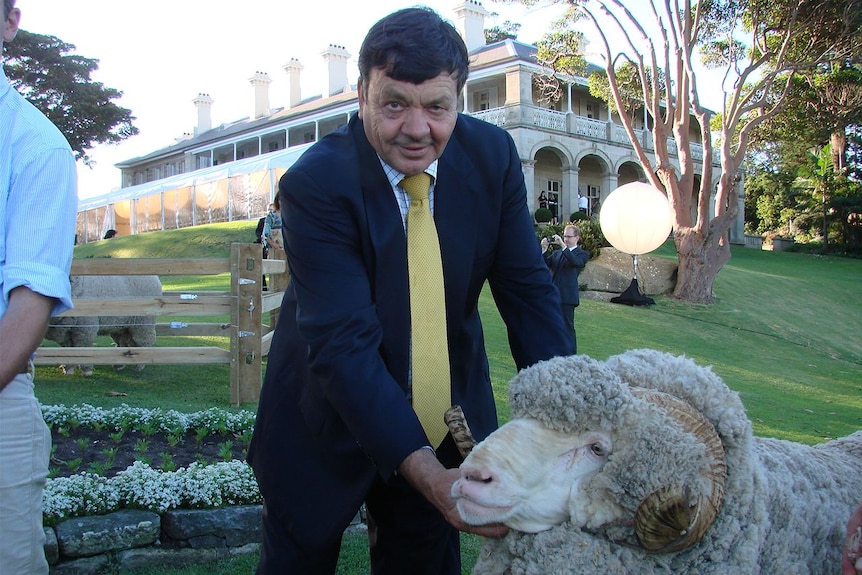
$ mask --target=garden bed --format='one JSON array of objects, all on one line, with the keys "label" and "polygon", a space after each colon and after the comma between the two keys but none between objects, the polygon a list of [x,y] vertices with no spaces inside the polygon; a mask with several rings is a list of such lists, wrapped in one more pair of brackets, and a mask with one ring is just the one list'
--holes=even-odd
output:
[{"label": "garden bed", "polygon": [[75,406],[43,406],[43,415],[52,433],[53,442],[49,477],[43,497],[44,523],[50,526],[68,518],[109,513],[123,508],[140,509],[160,513],[172,509],[197,509],[260,503],[261,499],[252,471],[244,461],[253,428],[254,413],[246,411],[233,412],[214,408],[190,414],[167,410],[150,410],[125,406],[107,410],[84,404]]}]

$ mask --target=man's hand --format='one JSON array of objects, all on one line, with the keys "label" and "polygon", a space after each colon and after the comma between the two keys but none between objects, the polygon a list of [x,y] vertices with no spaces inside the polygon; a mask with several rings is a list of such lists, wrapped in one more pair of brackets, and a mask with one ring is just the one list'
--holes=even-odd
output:
[{"label": "man's hand", "polygon": [[41,344],[55,300],[34,292],[23,286],[12,290],[9,295],[9,303],[5,313],[0,320],[0,391],[18,374],[24,371],[32,353]]},{"label": "man's hand", "polygon": [[398,473],[402,476],[430,502],[438,509],[447,521],[458,530],[488,537],[500,537],[506,534],[509,529],[505,525],[499,524],[480,526],[470,525],[462,521],[451,494],[452,485],[461,476],[458,469],[445,469],[436,458],[431,450],[425,449],[419,449],[408,456],[398,468]]}]

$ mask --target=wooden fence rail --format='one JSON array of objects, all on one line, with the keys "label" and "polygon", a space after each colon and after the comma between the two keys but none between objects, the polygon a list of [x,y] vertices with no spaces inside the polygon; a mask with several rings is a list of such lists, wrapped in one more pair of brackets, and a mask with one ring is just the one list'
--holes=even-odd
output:
[{"label": "wooden fence rail", "polygon": [[[230,292],[164,292],[161,297],[86,299],[73,299],[74,308],[61,315],[70,317],[124,315],[185,316],[230,315],[228,323],[188,323],[182,322],[156,323],[156,336],[224,336],[230,339],[229,351],[213,346],[187,347],[105,347],[75,348],[39,347],[33,361],[38,365],[81,364],[116,365],[179,364],[230,364],[230,403],[235,406],[258,400],[261,384],[262,357],[268,353],[288,275],[283,250],[270,250],[270,259],[263,260],[260,243],[233,243],[230,258],[186,258],[164,259],[129,258],[79,259],[73,261],[71,275],[129,275],[186,276],[230,274]],[[262,292],[262,274],[267,274],[269,291]],[[262,323],[264,312],[270,312],[270,326]]]}]

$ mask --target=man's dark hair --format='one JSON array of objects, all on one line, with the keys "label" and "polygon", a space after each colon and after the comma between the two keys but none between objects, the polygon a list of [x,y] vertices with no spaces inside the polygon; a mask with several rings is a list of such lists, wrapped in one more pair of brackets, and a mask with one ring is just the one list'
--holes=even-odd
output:
[{"label": "man's dark hair", "polygon": [[426,8],[407,8],[393,13],[379,20],[368,32],[360,49],[358,64],[361,82],[366,83],[372,69],[381,67],[387,76],[395,80],[418,84],[448,72],[456,82],[458,93],[462,89],[468,76],[469,64],[467,49],[461,37],[452,25],[444,20],[433,10]]},{"label": "man's dark hair", "polygon": [[15,0],[3,0],[3,17],[5,21],[14,6]]}]

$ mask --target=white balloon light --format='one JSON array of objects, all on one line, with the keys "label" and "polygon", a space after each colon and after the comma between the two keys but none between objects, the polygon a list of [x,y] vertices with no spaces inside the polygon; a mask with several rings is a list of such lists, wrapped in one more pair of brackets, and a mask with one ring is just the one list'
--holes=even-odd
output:
[{"label": "white balloon light", "polygon": [[633,182],[619,187],[610,193],[601,206],[600,223],[603,234],[613,247],[624,253],[635,255],[645,254],[654,250],[667,240],[672,227],[672,222],[669,203],[664,193],[649,184],[640,182]]}]

